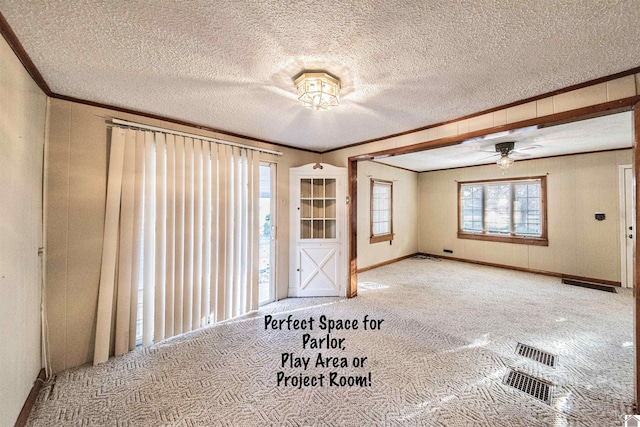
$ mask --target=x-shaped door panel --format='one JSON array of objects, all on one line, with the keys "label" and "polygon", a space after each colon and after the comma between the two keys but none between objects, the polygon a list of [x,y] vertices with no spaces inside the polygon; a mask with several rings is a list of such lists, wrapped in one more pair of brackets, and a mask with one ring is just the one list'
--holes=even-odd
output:
[{"label": "x-shaped door panel", "polygon": [[300,284],[299,289],[303,291],[324,290],[338,290],[337,277],[337,252],[336,248],[330,247],[324,247],[320,248],[300,248]]}]

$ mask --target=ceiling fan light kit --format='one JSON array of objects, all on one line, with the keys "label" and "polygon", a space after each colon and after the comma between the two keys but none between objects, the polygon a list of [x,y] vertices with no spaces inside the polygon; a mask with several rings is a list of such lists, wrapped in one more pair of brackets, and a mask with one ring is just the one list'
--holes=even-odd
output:
[{"label": "ceiling fan light kit", "polygon": [[504,175],[506,174],[506,170],[514,163],[513,159],[508,156],[513,151],[515,144],[514,142],[506,142],[500,143],[495,145],[496,152],[499,152],[501,156],[499,160],[495,163],[502,169]]},{"label": "ceiling fan light kit", "polygon": [[314,110],[322,111],[331,109],[339,105],[340,80],[336,77],[324,71],[307,71],[305,70],[294,79],[298,94],[298,99],[304,107]]}]

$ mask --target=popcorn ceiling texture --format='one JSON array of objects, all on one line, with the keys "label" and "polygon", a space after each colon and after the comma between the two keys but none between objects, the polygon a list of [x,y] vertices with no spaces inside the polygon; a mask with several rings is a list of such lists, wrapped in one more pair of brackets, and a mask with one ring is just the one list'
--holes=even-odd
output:
[{"label": "popcorn ceiling texture", "polygon": [[[640,31],[634,31],[640,21],[640,3],[636,0],[575,1],[499,0],[406,2],[383,0],[333,0],[318,2],[280,1],[182,1],[178,2],[44,1],[40,2],[0,0],[0,9],[54,93],[180,119],[233,132],[305,148],[323,150],[440,122],[639,66]],[[303,69],[324,69],[339,76],[343,83],[342,104],[337,110],[321,113],[306,110],[297,104],[292,77]]]}]

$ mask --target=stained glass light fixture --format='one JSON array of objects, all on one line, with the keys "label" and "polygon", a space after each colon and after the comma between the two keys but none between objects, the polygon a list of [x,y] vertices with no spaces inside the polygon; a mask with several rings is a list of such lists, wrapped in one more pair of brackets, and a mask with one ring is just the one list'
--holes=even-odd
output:
[{"label": "stained glass light fixture", "polygon": [[294,80],[298,93],[298,99],[304,107],[314,110],[328,110],[339,105],[340,80],[336,77],[323,71],[304,71]]}]

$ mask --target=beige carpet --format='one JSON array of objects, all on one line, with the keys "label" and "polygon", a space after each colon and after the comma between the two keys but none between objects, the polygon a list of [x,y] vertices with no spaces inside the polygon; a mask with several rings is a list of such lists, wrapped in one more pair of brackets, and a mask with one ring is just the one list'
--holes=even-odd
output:
[{"label": "beige carpet", "polygon": [[[330,298],[290,299],[263,307],[258,313],[141,349],[97,367],[85,366],[57,374],[54,384],[43,388],[28,422],[35,426],[394,426],[622,426],[624,414],[632,414],[633,387],[632,298],[628,289],[616,294],[564,285],[554,278],[453,262],[411,259],[361,274],[359,297],[349,300]],[[323,338],[327,333],[318,329],[320,316],[336,319],[358,319],[359,330],[335,331],[330,335],[344,339],[345,350],[302,349],[303,331],[264,330],[264,319],[269,313],[275,319],[316,319],[310,337]],[[508,368],[515,368],[554,383],[555,392],[551,406],[501,383]],[[340,376],[372,377],[370,386],[328,386],[300,388],[276,386],[278,370],[290,375],[329,376],[331,371]],[[514,353],[519,341],[559,355],[559,365],[553,369]],[[348,368],[315,368],[317,353],[327,356],[348,357]],[[281,366],[283,352],[311,358],[307,369]],[[383,320],[380,330],[363,330],[361,320],[366,317]],[[353,357],[368,357],[362,368],[351,367]]]}]

